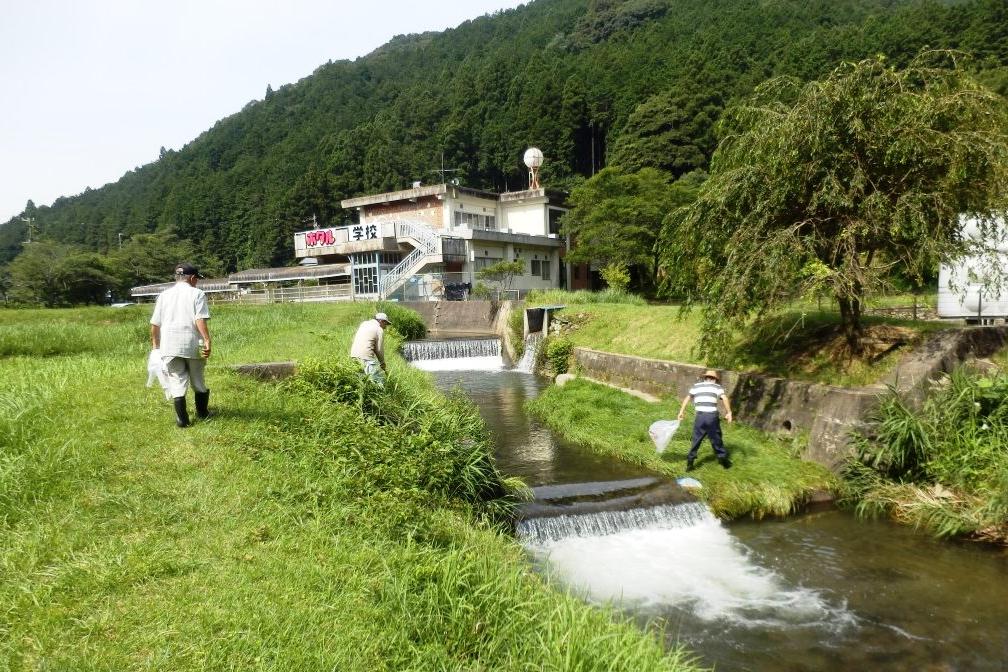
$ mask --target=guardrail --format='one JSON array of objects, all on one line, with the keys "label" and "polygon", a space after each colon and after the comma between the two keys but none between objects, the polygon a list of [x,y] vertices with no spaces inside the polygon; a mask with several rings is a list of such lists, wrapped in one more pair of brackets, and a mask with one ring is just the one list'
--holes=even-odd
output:
[{"label": "guardrail", "polygon": [[349,301],[353,300],[353,292],[350,284],[330,285],[279,287],[238,292],[227,298],[221,297],[223,301],[246,304],[256,304],[296,302]]}]

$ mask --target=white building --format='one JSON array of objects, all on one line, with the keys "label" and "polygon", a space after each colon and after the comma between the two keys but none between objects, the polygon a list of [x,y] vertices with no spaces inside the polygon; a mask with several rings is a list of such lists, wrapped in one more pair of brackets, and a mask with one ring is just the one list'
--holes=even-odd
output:
[{"label": "white building", "polygon": [[[984,255],[967,256],[953,264],[941,264],[939,271],[937,310],[939,317],[963,319],[970,323],[991,324],[995,318],[1008,318],[1008,289],[1003,289],[1002,273],[1008,272],[1008,242],[1004,235],[1005,221],[1000,220],[1001,239],[989,241],[989,252]],[[977,241],[982,235],[979,223],[975,218],[961,217],[962,235]]]},{"label": "white building", "polygon": [[315,258],[320,263],[350,263],[354,296],[364,298],[396,298],[406,300],[446,298],[459,298],[479,281],[475,273],[499,261],[524,260],[525,272],[516,278],[513,287],[520,296],[529,290],[570,286],[569,270],[564,263],[565,241],[559,234],[559,217],[567,210],[541,188],[499,194],[450,184],[422,185],[415,183],[411,189],[349,198],[341,202],[342,207],[358,211],[358,223],[345,226],[314,229],[294,234],[295,256],[301,259]]}]

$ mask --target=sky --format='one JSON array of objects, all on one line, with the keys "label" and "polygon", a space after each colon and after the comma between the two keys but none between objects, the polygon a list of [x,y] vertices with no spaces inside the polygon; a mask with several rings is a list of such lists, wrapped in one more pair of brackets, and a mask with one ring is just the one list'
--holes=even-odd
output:
[{"label": "sky", "polygon": [[449,28],[484,14],[525,4],[515,0],[365,0],[31,0],[0,0],[0,98],[0,224],[21,213],[30,198],[39,206],[118,180],[125,172],[156,160],[161,147],[177,150],[224,117],[239,111],[249,101],[263,98],[268,84],[275,89],[309,75],[323,63],[365,55],[396,35]]}]

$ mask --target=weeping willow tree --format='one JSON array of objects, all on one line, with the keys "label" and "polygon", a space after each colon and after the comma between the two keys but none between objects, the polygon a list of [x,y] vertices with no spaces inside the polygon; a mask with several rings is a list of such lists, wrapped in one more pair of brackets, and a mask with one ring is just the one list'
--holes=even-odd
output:
[{"label": "weeping willow tree", "polygon": [[[725,112],[723,139],[712,159],[710,176],[693,204],[673,212],[664,223],[662,253],[668,287],[705,309],[700,349],[710,357],[726,354],[734,331],[750,319],[772,313],[802,295],[830,293],[838,303],[846,344],[853,356],[862,352],[862,312],[866,298],[883,289],[896,272],[917,279],[940,262],[989,250],[1002,235],[996,214],[1004,211],[1008,189],[1008,124],[1005,99],[974,82],[956,53],[926,51],[901,70],[879,58],[841,65],[822,80],[803,84],[787,77],[772,79],[760,86],[751,98]],[[981,237],[969,238],[962,233],[958,218],[965,212],[978,217]]]}]

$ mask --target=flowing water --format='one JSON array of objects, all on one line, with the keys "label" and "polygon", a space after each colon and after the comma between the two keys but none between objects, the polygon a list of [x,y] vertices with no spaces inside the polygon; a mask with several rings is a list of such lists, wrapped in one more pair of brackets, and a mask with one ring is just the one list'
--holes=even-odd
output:
[{"label": "flowing water", "polygon": [[881,521],[861,521],[841,511],[828,511],[780,520],[722,524],[702,504],[667,501],[632,509],[644,493],[655,492],[659,479],[644,470],[592,454],[559,440],[523,412],[524,401],[537,395],[547,381],[508,368],[500,357],[485,356],[413,362],[429,370],[443,389],[460,385],[472,396],[497,437],[497,459],[502,472],[524,478],[545,503],[519,524],[517,532],[538,569],[591,602],[614,603],[642,623],[658,623],[670,643],[681,642],[700,656],[700,663],[731,671],[868,670],[1008,670],[1008,553],[984,547],[936,541],[913,530]]}]

